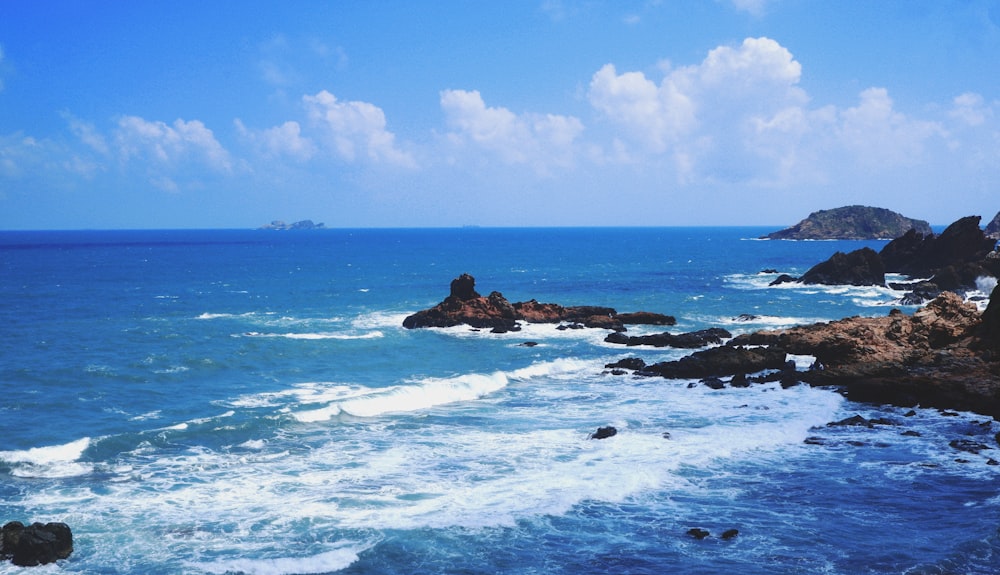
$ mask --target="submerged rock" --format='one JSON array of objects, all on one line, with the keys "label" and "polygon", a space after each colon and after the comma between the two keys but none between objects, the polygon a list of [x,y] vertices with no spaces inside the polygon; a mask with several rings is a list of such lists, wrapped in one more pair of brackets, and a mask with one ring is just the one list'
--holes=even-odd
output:
[{"label": "submerged rock", "polygon": [[590,435],[590,439],[604,439],[615,436],[617,434],[617,430],[614,426],[599,427],[596,432]]}]

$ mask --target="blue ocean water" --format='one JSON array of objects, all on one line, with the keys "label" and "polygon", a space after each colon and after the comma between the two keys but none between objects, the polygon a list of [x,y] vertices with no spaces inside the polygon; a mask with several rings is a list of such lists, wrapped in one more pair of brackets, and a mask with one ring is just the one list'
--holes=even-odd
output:
[{"label": "blue ocean water", "polygon": [[[885,315],[901,294],[885,288],[766,286],[779,272],[797,274],[834,253],[880,242],[786,242],[754,240],[769,229],[749,228],[492,229],[421,230],[0,232],[0,521],[66,521],[73,529],[77,548],[70,559],[31,572],[172,574],[627,573],[973,574],[1000,573],[1000,467],[995,435],[1000,425],[981,416],[850,403],[833,390],[766,385],[716,391],[684,381],[609,375],[603,364],[634,355],[651,362],[683,357],[684,350],[627,348],[604,343],[604,330],[558,330],[552,325],[529,325],[519,332],[500,335],[464,328],[405,330],[402,318],[443,300],[454,277],[471,272],[482,294],[500,290],[507,298],[669,313],[679,318],[673,332],[720,326],[736,333],[858,315]],[[855,413],[899,422],[870,429],[825,426]],[[956,451],[948,443],[958,437],[992,445],[978,455]],[[607,424],[620,430],[617,436],[596,442],[587,435]],[[696,526],[713,534],[701,541],[685,534]],[[718,537],[729,528],[740,530],[733,540]],[[21,571],[0,563],[0,574]],[[636,327],[630,334],[663,331]]]}]

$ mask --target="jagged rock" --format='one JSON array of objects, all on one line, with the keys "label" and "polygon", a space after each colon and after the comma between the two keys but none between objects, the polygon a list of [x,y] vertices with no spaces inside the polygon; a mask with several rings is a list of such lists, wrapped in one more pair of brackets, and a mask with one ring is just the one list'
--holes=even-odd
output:
[{"label": "jagged rock", "polygon": [[628,336],[622,333],[616,333],[610,334],[605,338],[605,342],[630,346],[637,346],[644,345],[658,347],[692,348],[703,347],[707,345],[721,343],[723,338],[729,339],[733,335],[723,328],[709,328],[702,330],[678,334],[663,333],[638,336]]},{"label": "jagged rock", "polygon": [[814,266],[803,275],[799,281],[804,284],[843,285],[870,285],[883,286],[885,282],[885,269],[877,252],[870,248],[866,247],[846,254],[842,252],[837,252],[827,260]]},{"label": "jagged rock", "polygon": [[912,231],[899,238],[888,243],[880,252],[880,256],[887,272],[903,273],[912,277],[930,277],[946,266],[981,261],[995,248],[996,240],[987,238],[979,226],[981,216],[969,216],[960,219],[950,225],[938,236],[931,234],[920,234]]},{"label": "jagged rock", "polygon": [[74,549],[71,529],[64,523],[58,522],[42,524],[36,523],[26,526],[16,520],[4,525],[0,534],[0,558],[9,559],[14,564],[20,566],[34,566],[51,563],[69,557]]},{"label": "jagged rock", "polygon": [[611,437],[617,435],[617,430],[614,426],[599,427],[596,432],[590,435],[590,439],[603,439]]},{"label": "jagged rock", "polygon": [[929,224],[925,221],[908,218],[887,209],[855,205],[814,212],[794,226],[780,231],[769,234],[763,237],[770,239],[891,239],[899,237],[913,229],[920,233],[927,234],[932,233]]}]

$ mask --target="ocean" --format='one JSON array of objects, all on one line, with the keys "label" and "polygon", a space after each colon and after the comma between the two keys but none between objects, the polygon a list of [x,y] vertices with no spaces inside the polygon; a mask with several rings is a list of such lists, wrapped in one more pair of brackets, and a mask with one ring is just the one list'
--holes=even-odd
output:
[{"label": "ocean", "polygon": [[[441,301],[458,275],[473,274],[479,293],[501,292],[510,302],[527,300],[674,314],[677,332],[720,326],[735,334],[857,315],[886,315],[902,294],[879,287],[767,285],[779,273],[799,274],[835,253],[884,243],[853,241],[788,242],[755,240],[771,228],[461,229],[267,231],[255,230],[0,232],[0,521],[64,521],[74,530],[75,551],[68,560],[24,572],[107,574],[770,574],[983,574],[1000,572],[1000,474],[999,423],[975,414],[852,403],[832,389],[766,384],[714,390],[693,381],[613,375],[603,365],[630,356],[653,362],[679,358],[691,351],[605,344],[606,331],[526,324],[520,332],[493,334],[464,327],[406,330],[404,317]],[[826,426],[853,415],[889,420],[872,428]],[[976,454],[957,450],[949,442],[965,438],[990,446]],[[619,434],[599,441],[588,438],[597,428],[611,425]],[[665,328],[634,326],[629,334],[658,333]],[[702,540],[687,534],[694,527],[711,533]],[[0,562],[0,575],[23,570]]]}]

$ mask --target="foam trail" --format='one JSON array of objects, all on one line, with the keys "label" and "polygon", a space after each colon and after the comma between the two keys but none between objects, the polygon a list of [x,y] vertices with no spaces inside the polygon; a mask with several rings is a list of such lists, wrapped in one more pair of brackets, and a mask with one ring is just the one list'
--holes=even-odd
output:
[{"label": "foam trail", "polygon": [[335,572],[346,568],[358,560],[358,554],[369,547],[358,544],[349,544],[321,554],[303,558],[287,557],[264,559],[242,559],[222,560],[208,563],[194,564],[189,566],[212,573],[243,573],[247,575],[266,575],[315,574]]}]

